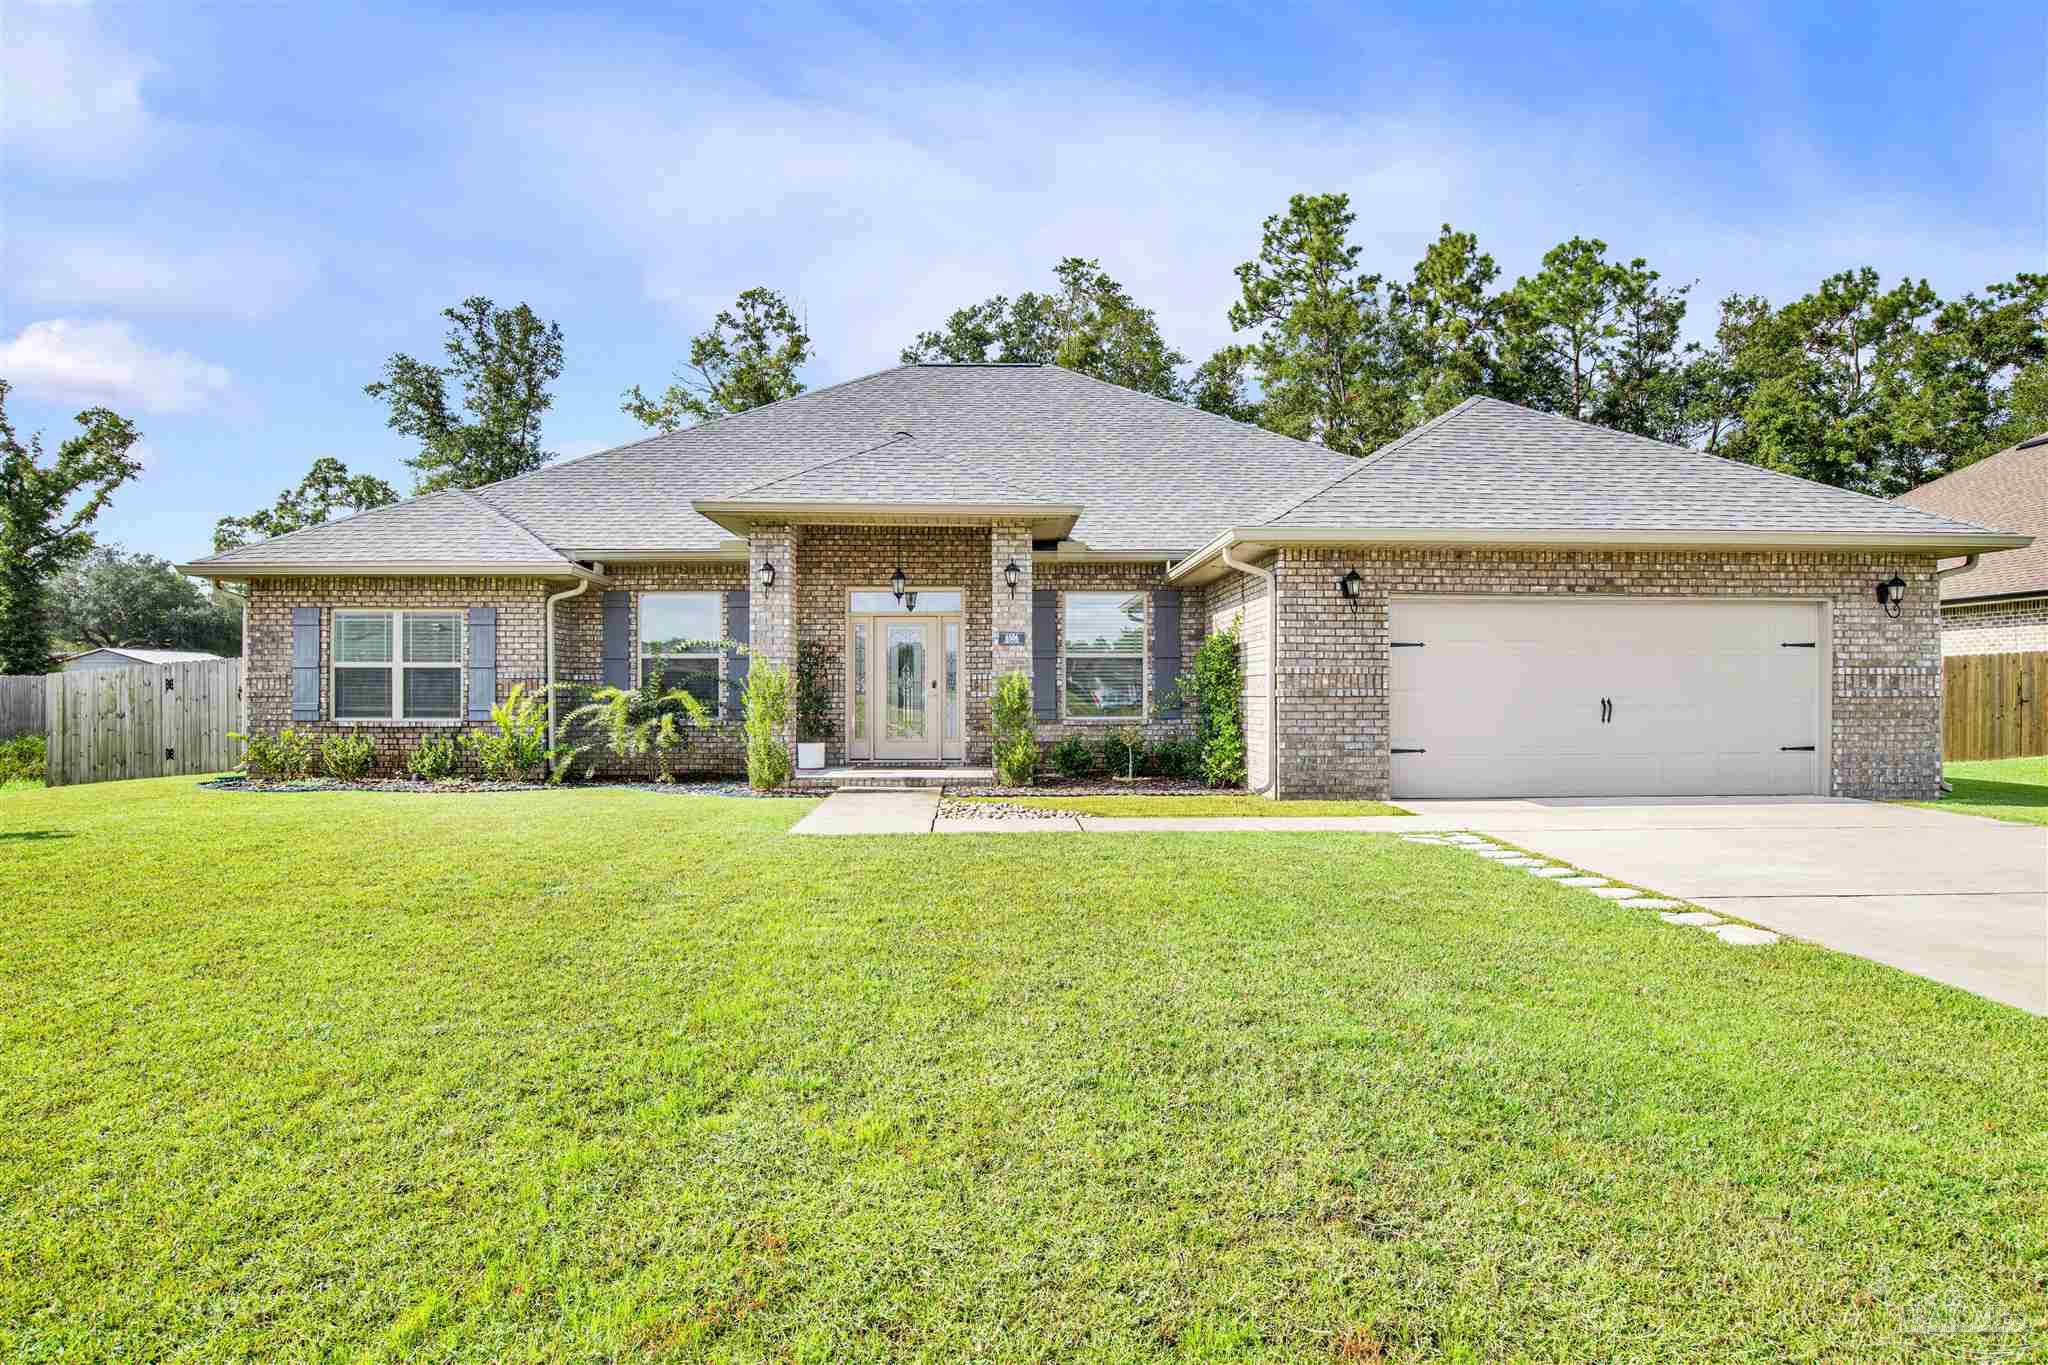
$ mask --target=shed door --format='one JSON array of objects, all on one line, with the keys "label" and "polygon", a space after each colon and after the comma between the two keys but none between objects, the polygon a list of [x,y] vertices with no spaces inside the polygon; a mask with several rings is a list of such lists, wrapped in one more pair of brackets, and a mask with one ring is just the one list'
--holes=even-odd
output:
[{"label": "shed door", "polygon": [[1397,797],[1777,795],[1822,794],[1822,618],[1819,605],[1760,602],[1701,602],[1642,599],[1444,599],[1396,599],[1390,605],[1392,792]]}]

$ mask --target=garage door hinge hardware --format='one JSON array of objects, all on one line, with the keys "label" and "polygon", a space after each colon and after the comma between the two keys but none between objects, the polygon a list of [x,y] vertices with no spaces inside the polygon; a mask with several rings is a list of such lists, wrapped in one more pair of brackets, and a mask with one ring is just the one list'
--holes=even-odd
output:
[{"label": "garage door hinge hardware", "polygon": [[1781,642],[1781,647],[1792,648],[1801,648],[1808,649],[1817,648],[1817,642]]},{"label": "garage door hinge hardware", "polygon": [[1396,754],[1415,754],[1426,753],[1426,749],[1422,748],[1406,748],[1396,747],[1391,749],[1391,753]]},{"label": "garage door hinge hardware", "polygon": [[1419,648],[1424,647],[1424,642],[1411,642],[1395,641],[1391,643],[1391,648]]},{"label": "garage door hinge hardware", "polygon": [[1816,752],[1816,745],[1798,745],[1796,746],[1781,746],[1781,752]]}]

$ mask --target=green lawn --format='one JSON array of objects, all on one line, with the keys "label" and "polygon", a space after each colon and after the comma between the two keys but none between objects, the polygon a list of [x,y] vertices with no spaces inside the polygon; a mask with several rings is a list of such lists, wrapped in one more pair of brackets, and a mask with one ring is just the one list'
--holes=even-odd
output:
[{"label": "green lawn", "polygon": [[1929,1326],[2014,1314],[2048,1335],[2048,1029],[2041,1020],[1857,959],[1794,944],[1747,952],[1447,848],[1377,836],[1286,834],[786,839],[808,803],[575,790],[464,796],[210,793],[184,778],[0,795],[0,1359],[1247,1359],[1925,1358]]},{"label": "green lawn", "polygon": [[1240,792],[1235,793],[1172,795],[1110,795],[1063,797],[967,797],[961,799],[995,801],[1006,804],[1105,817],[1197,817],[1400,816],[1412,813],[1390,804],[1361,800],[1273,800]]},{"label": "green lawn", "polygon": [[2048,756],[2014,759],[1955,762],[1944,765],[1944,774],[1954,790],[1938,801],[1905,803],[1925,807],[2015,822],[2048,824]]}]

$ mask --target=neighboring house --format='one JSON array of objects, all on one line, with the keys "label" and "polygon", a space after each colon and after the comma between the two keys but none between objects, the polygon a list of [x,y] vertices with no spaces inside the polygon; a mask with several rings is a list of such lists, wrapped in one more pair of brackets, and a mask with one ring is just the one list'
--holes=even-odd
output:
[{"label": "neighboring house", "polygon": [[[514,682],[631,685],[651,668],[711,699],[741,680],[751,660],[705,641],[734,640],[785,666],[801,640],[831,660],[829,763],[987,763],[993,679],[1016,670],[1031,677],[1041,737],[1103,737],[1109,724],[1142,719],[1156,737],[1191,724],[1155,708],[1204,635],[1241,622],[1250,786],[1284,797],[1823,793],[1928,798],[1937,790],[1942,705],[1935,570],[1939,558],[2026,545],[2030,539],[1487,399],[1471,399],[1362,460],[1048,366],[903,366],[470,491],[430,494],[180,566],[187,574],[248,583],[245,686],[252,730],[362,728],[389,765],[423,733],[478,722]],[[682,765],[739,770],[744,748],[731,712]]]},{"label": "neighboring house", "polygon": [[[2037,541],[2033,546],[1997,555],[1966,571],[1949,575],[1941,581],[1942,647],[1945,656],[2048,650],[2048,541]],[[2048,532],[2048,433],[2043,433],[1902,495],[1899,501],[1945,517],[1989,523],[2038,537]]]},{"label": "neighboring house", "polygon": [[74,672],[113,668],[212,661],[223,657],[207,652],[160,649],[121,646],[96,648],[65,656],[61,661],[63,672]]}]

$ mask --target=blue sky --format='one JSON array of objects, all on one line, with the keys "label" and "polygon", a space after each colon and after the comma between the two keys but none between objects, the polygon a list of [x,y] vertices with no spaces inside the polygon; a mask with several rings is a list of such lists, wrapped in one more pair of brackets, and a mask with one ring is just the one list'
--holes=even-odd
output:
[{"label": "blue sky", "polygon": [[1957,293],[2048,264],[2048,22],[2034,5],[1443,6],[1055,7],[991,18],[978,7],[615,7],[603,17],[539,6],[126,5],[0,0],[0,362],[16,430],[58,438],[87,402],[115,405],[145,430],[147,470],[102,519],[102,538],[177,558],[204,552],[215,517],[261,507],[325,453],[409,487],[408,449],[361,390],[395,349],[438,359],[443,306],[478,292],[562,322],[568,358],[546,439],[570,456],[640,435],[617,406],[623,387],[662,384],[713,312],[754,283],[778,287],[806,313],[817,344],[814,386],[888,365],[912,334],[986,294],[1044,286],[1062,254],[1094,255],[1160,317],[1170,340],[1196,358],[1226,340],[1233,265],[1255,253],[1260,221],[1295,191],[1349,191],[1372,268],[1404,275],[1443,221],[1476,232],[1512,278],[1569,235],[1594,235],[1695,287],[1697,330],[1730,290],[1794,297],[1829,272],[1865,263]]}]

